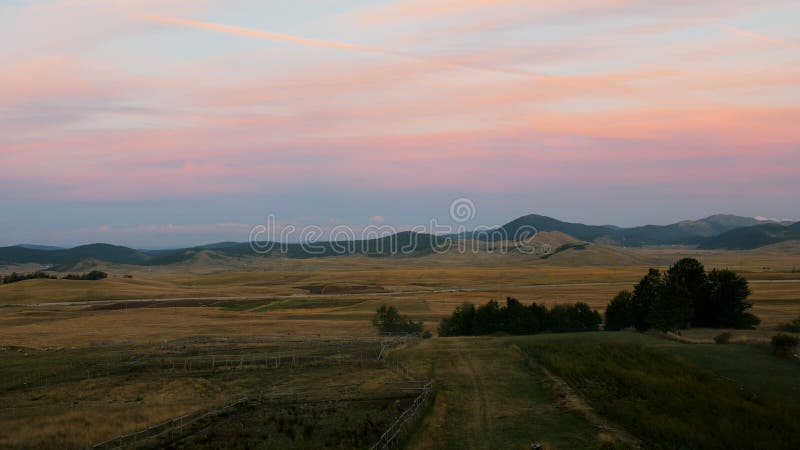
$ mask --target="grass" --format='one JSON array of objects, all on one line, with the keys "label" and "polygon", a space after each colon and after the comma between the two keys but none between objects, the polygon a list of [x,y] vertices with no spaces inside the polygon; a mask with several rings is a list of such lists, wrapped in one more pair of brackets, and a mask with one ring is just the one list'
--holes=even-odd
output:
[{"label": "grass", "polygon": [[[260,392],[275,389],[279,392],[310,386],[340,385],[344,382],[362,385],[366,396],[372,397],[386,389],[382,381],[396,376],[372,357],[345,365],[328,360],[296,369],[284,364],[279,368],[258,367],[238,370],[223,367],[213,372],[203,368],[188,371],[180,367],[174,369],[159,363],[165,357],[181,359],[216,354],[226,355],[251,352],[329,353],[333,355],[361,354],[375,355],[377,343],[336,344],[329,341],[305,344],[283,340],[249,343],[231,342],[207,343],[202,340],[195,344],[171,344],[163,346],[132,346],[51,350],[13,349],[0,352],[0,364],[4,368],[0,388],[0,448],[79,448],[146,427],[181,415],[227,403],[243,395],[257,397]],[[346,435],[360,433],[364,421],[345,424],[329,421],[329,431],[337,428],[342,435],[342,447],[347,447]],[[337,417],[361,415],[362,407],[351,403],[352,407],[328,406],[340,410]],[[374,425],[379,427],[395,413],[381,406],[372,418],[384,417]],[[240,430],[240,422],[252,420],[248,413],[236,417],[234,429]],[[283,413],[267,406],[266,411],[277,418]],[[298,437],[309,436],[304,427],[297,427]],[[248,432],[230,442],[247,442]],[[370,427],[370,433],[362,435],[363,439],[377,438]],[[311,437],[315,439],[328,434],[318,435],[316,429]],[[374,411],[373,405],[362,411]],[[226,429],[222,421],[220,433]]]},{"label": "grass", "polygon": [[417,377],[433,376],[437,393],[434,405],[429,415],[409,442],[409,448],[478,449],[497,449],[530,448],[531,443],[540,443],[552,448],[593,448],[600,443],[599,430],[579,415],[554,403],[549,382],[540,369],[529,365],[526,358],[497,338],[439,338],[426,341],[397,352],[396,357],[404,364],[409,364]]},{"label": "grass", "polygon": [[228,449],[298,449],[321,448],[367,448],[375,442],[409,403],[410,399],[399,399],[371,400],[280,405],[253,406],[217,421],[198,433],[182,440],[174,447],[190,449],[218,449],[223,441]]},{"label": "grass", "polygon": [[[370,318],[381,304],[397,306],[401,312],[435,330],[438,321],[464,300],[476,303],[513,296],[526,303],[535,301],[549,305],[584,301],[601,310],[614,294],[640,277],[649,262],[621,265],[580,264],[563,258],[569,251],[546,260],[548,264],[519,257],[481,256],[473,260],[452,256],[401,259],[348,257],[304,260],[254,260],[231,265],[236,269],[179,267],[137,268],[132,279],[122,277],[131,267],[118,268],[107,281],[33,280],[0,287],[0,305],[25,304],[0,308],[0,347],[19,346],[0,351],[0,447],[51,447],[76,448],[183,414],[225,402],[242,393],[252,393],[267,386],[292,387],[308,383],[359,382],[379,392],[384,379],[398,376],[384,367],[330,367],[314,371],[256,371],[208,374],[161,371],[107,371],[104,364],[110,361],[148,360],[168,352],[246,352],[256,348],[249,343],[193,343],[196,337],[317,334],[332,337],[373,334]],[[682,417],[706,421],[709,438],[671,444],[699,449],[717,439],[736,448],[763,438],[765,443],[780,448],[782,443],[762,434],[767,419],[783,427],[774,436],[791,436],[794,425],[777,416],[786,403],[799,403],[798,363],[773,357],[762,343],[775,333],[774,327],[796,317],[800,308],[800,281],[779,283],[752,283],[754,312],[765,321],[758,330],[733,332],[732,345],[710,344],[722,330],[690,330],[683,333],[684,339],[703,343],[690,345],[633,333],[432,339],[394,352],[416,378],[435,377],[437,395],[432,409],[408,443],[411,448],[529,448],[531,443],[544,443],[548,449],[594,448],[605,441],[623,438],[626,430],[647,443],[682,432]],[[326,443],[303,435],[313,417],[324,430],[343,428],[358,433],[370,419],[377,424],[384,403],[353,405],[350,425],[343,424],[345,408],[327,412],[310,407],[295,410],[243,411],[212,429],[216,436],[238,436],[251,444],[265,436],[258,429],[268,430],[278,448]],[[768,253],[713,251],[699,255],[709,266],[737,268],[754,280],[796,280],[800,276],[786,271],[793,257]],[[104,299],[227,297],[181,306],[181,302],[102,310]],[[390,294],[309,295],[300,285],[380,285]],[[667,265],[680,256],[697,254],[685,249],[625,249],[637,259]],[[636,401],[620,393],[618,409],[603,410],[609,390],[631,375]],[[737,410],[754,420],[743,423],[738,415],[704,416],[702,411],[682,409],[690,398],[723,411]],[[186,441],[185,447],[213,446],[211,435],[201,433]],[[275,427],[297,416],[305,417],[293,427],[295,440]],[[627,409],[643,412],[647,427],[625,416]],[[113,347],[90,347],[97,340],[132,343]],[[590,370],[604,365],[622,367],[622,372]],[[93,305],[54,305],[61,301],[91,301]],[[757,428],[751,437],[741,436],[735,428]],[[184,340],[188,348],[162,345],[171,340]],[[333,446],[356,445],[342,436]],[[89,376],[76,375],[76,368],[89,369]],[[272,343],[267,350],[278,351],[284,343]],[[664,373],[664,383],[647,384]],[[669,407],[669,413],[658,416],[659,407]],[[665,393],[671,389],[679,394],[675,400]],[[799,417],[785,408],[785,417]]]},{"label": "grass", "polygon": [[[792,370],[796,378],[800,373],[800,367],[785,366],[777,360],[761,358],[751,362],[738,359],[743,353],[728,350],[729,346],[697,348],[693,354],[682,349],[649,346],[623,335],[597,338],[603,334],[593,333],[587,336],[557,335],[513,340],[525,353],[564,380],[584,398],[599,414],[608,418],[643,440],[648,448],[727,449],[748,448],[798,448],[800,444],[800,424],[796,419],[800,414],[795,402],[772,395],[762,397],[755,392],[779,393],[781,388],[771,390],[755,380],[756,369],[762,377],[772,379],[772,374],[759,369],[780,366],[778,379],[782,379],[783,389],[792,389],[786,376]],[[738,383],[719,378],[714,372],[702,368],[676,355],[682,353],[706,366],[731,375],[730,366],[735,362],[749,365],[751,374],[739,378],[747,382],[743,389]]]}]

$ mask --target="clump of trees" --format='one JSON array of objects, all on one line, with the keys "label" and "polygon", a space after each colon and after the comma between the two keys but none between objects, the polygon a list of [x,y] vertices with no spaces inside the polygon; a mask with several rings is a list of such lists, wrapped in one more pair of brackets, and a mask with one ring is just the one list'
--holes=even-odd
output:
[{"label": "clump of trees", "polygon": [[104,272],[96,270],[94,270],[87,273],[78,275],[74,274],[70,274],[64,277],[64,279],[71,280],[100,280],[108,277],[108,274]]},{"label": "clump of trees", "polygon": [[[27,274],[19,274],[14,272],[9,275],[0,278],[0,284],[7,284],[34,279],[58,279],[57,276],[49,274],[39,271]],[[108,277],[108,274],[101,271],[95,270],[90,272],[82,274],[68,274],[62,278],[66,280],[100,280]]]},{"label": "clump of trees", "polygon": [[441,320],[438,331],[440,336],[461,336],[484,335],[496,333],[505,333],[515,335],[535,334],[545,332],[568,332],[597,331],[602,320],[600,314],[592,309],[585,303],[577,303],[573,305],[557,305],[550,309],[545,306],[535,303],[524,305],[514,298],[508,297],[504,306],[493,300],[476,308],[474,304],[468,303],[456,307],[451,316]]},{"label": "clump of trees", "polygon": [[375,327],[382,333],[421,333],[423,330],[423,323],[414,321],[407,317],[400,314],[396,307],[383,305],[377,310],[372,322]]},{"label": "clump of trees", "polygon": [[649,269],[648,273],[635,285],[633,292],[623,291],[616,295],[608,305],[605,314],[605,329],[612,331],[630,327],[643,331],[653,328],[663,331],[673,331],[677,329],[692,327],[729,328],[751,328],[760,323],[760,319],[746,311],[753,306],[747,300],[751,292],[746,279],[734,272],[726,269],[706,272],[702,263],[692,258],[685,258],[680,260],[663,273],[657,269]]},{"label": "clump of trees", "polygon": [[8,284],[26,280],[35,279],[56,279],[57,277],[39,271],[34,273],[24,274],[20,274],[13,272],[9,275],[0,278],[0,284]]}]

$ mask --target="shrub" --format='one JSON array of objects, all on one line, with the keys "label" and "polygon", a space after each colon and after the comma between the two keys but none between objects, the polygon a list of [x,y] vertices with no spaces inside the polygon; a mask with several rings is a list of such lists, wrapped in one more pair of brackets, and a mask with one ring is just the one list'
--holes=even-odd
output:
[{"label": "shrub", "polygon": [[35,272],[27,274],[19,274],[13,271],[11,274],[4,277],[0,277],[0,284],[8,284],[27,280],[34,279],[56,279],[56,276],[50,275],[40,271]]},{"label": "shrub", "polygon": [[460,336],[481,335],[497,333],[507,333],[515,335],[535,334],[543,331],[564,332],[597,331],[603,319],[598,312],[593,310],[585,303],[577,303],[573,305],[558,305],[549,311],[544,305],[539,305],[535,303],[525,306],[515,299],[508,297],[505,306],[500,306],[498,302],[491,301],[477,308],[469,303],[465,303],[454,310],[450,317],[441,319],[439,330],[439,336]]},{"label": "shrub", "polygon": [[789,323],[779,325],[778,330],[781,331],[787,332],[800,333],[800,317],[799,317]]},{"label": "shrub", "polygon": [[800,341],[797,337],[782,333],[780,333],[772,337],[771,342],[773,353],[780,356],[785,356],[793,354],[797,348]]},{"label": "shrub", "polygon": [[382,305],[377,311],[373,319],[373,325],[382,333],[418,333],[422,332],[423,328],[422,322],[416,322],[404,316],[400,315],[398,310],[393,306]]},{"label": "shrub", "polygon": [[547,330],[553,332],[573,332],[598,331],[602,318],[598,312],[591,309],[588,304],[580,302],[573,305],[565,305],[563,304],[554,306],[547,315]]},{"label": "shrub", "polygon": [[732,338],[732,333],[728,332],[725,332],[714,337],[714,342],[717,344],[727,344],[729,343],[731,338]]},{"label": "shrub", "polygon": [[96,270],[80,275],[70,274],[64,277],[64,279],[69,280],[99,280],[104,279],[108,277],[107,273]]}]

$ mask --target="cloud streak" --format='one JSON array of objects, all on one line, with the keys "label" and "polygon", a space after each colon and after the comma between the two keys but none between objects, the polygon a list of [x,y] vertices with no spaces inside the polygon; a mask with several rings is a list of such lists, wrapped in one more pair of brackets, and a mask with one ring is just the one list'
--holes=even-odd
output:
[{"label": "cloud streak", "polygon": [[186,20],[182,19],[151,15],[138,15],[141,19],[152,22],[213,31],[229,34],[281,42],[286,42],[313,47],[341,50],[428,62],[443,67],[466,69],[510,75],[530,77],[534,76],[539,77],[544,75],[529,71],[507,68],[500,68],[460,62],[458,57],[446,57],[434,58],[406,52],[379,47],[353,44],[331,40],[314,39],[301,36],[207,22]]}]

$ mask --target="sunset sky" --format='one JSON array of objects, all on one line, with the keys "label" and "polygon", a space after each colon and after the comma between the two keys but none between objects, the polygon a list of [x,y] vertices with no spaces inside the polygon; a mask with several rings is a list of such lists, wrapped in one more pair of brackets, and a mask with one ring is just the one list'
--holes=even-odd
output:
[{"label": "sunset sky", "polygon": [[555,2],[535,0],[293,0],[289,1],[143,0],[0,0],[0,246],[24,242],[65,245],[105,241],[149,249],[229,240],[247,241],[249,229],[271,213],[282,223],[319,225],[384,223],[402,227],[438,219],[447,223],[449,202],[459,197],[471,198],[478,210],[473,224],[499,224],[530,212],[592,224],[634,225],[671,222],[719,213],[798,219],[800,215],[800,5],[797,0],[584,0]]}]

